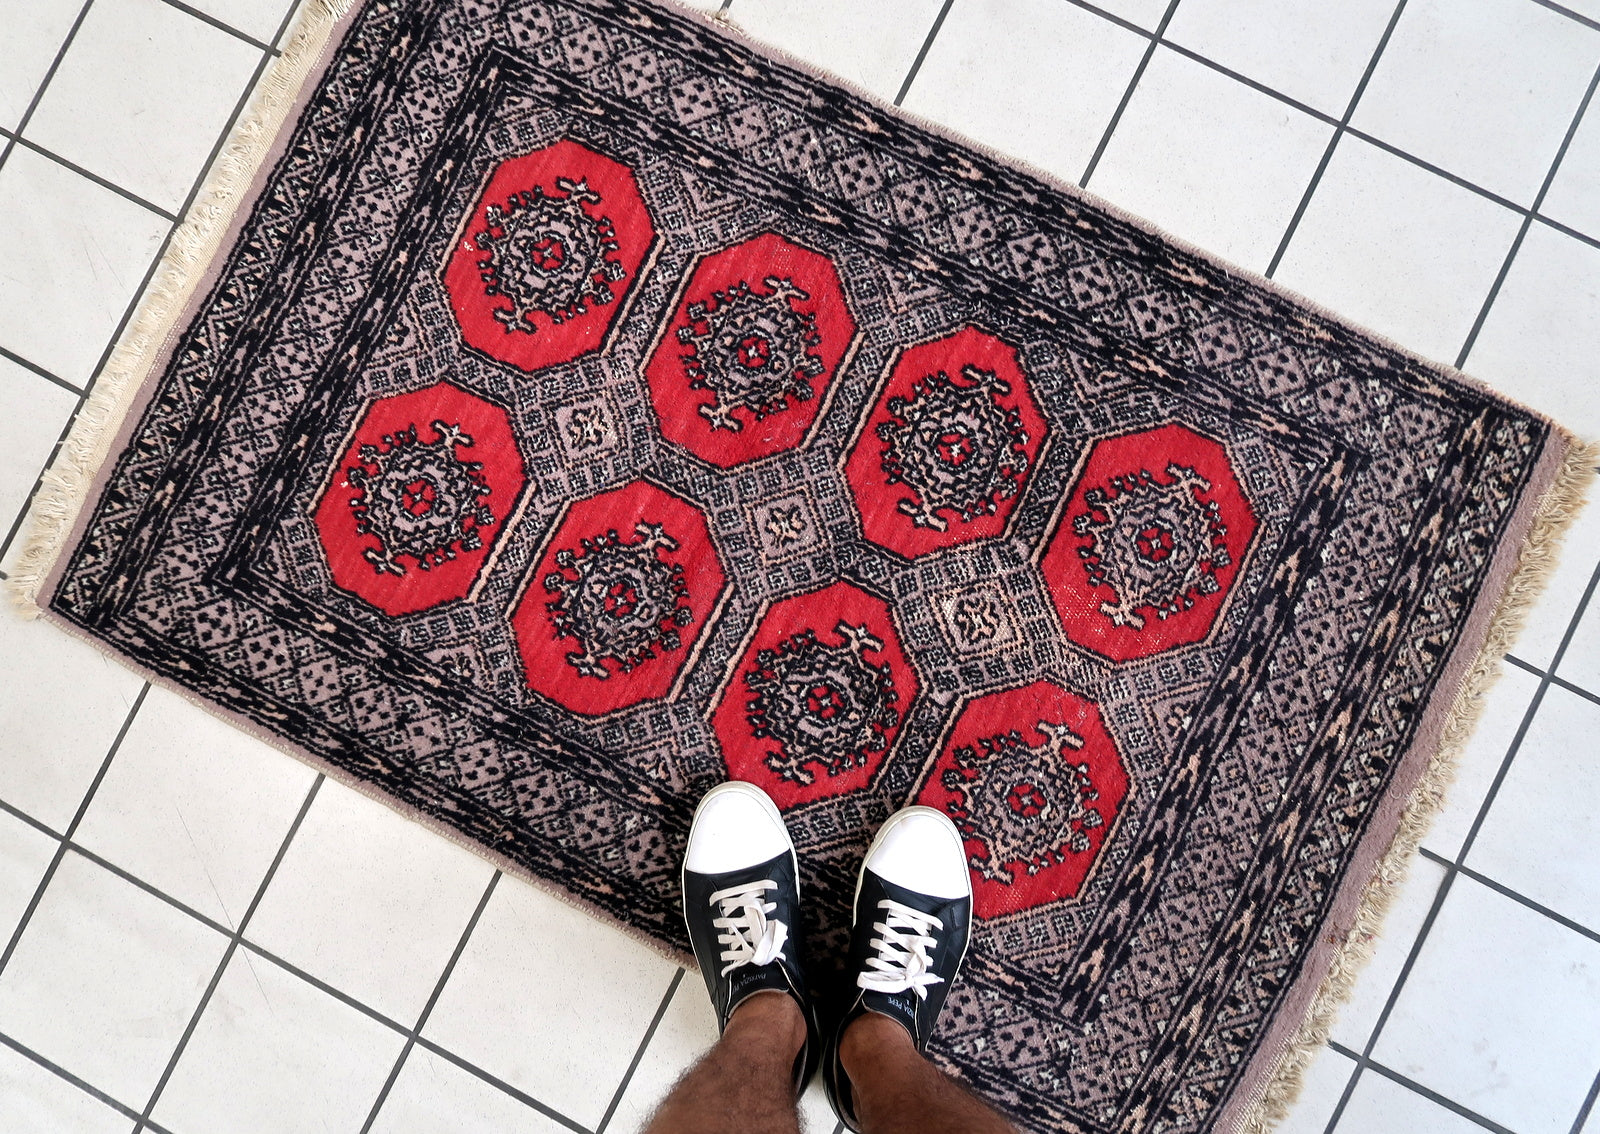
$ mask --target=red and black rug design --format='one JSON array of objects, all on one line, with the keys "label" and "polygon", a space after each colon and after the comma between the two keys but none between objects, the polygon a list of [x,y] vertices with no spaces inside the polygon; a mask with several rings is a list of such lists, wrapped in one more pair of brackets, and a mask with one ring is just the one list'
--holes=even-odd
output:
[{"label": "red and black rug design", "polygon": [[1451,695],[1450,677],[1562,441],[1546,422],[1058,189],[730,40],[703,22],[634,0],[370,0],[353,18],[263,176],[211,286],[176,337],[48,590],[49,609],[110,648],[669,948],[684,949],[677,871],[691,810],[704,789],[731,775],[767,789],[801,846],[818,958],[840,948],[858,860],[876,823],[910,800],[945,809],[965,833],[978,904],[975,944],[932,1051],[1030,1130],[1218,1130],[1317,980],[1314,951],[1395,823],[1379,805],[1407,788],[1428,709]]}]

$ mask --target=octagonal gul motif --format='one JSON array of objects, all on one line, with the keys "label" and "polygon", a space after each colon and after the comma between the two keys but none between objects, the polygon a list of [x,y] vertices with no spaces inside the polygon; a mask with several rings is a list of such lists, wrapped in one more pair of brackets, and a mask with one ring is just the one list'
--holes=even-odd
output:
[{"label": "octagonal gul motif", "polygon": [[908,558],[1003,533],[1044,445],[1047,431],[1013,347],[977,328],[967,327],[941,339],[905,349],[896,360],[845,461],[844,471],[867,538]]},{"label": "octagonal gul motif", "polygon": [[982,696],[966,704],[946,738],[939,757],[914,802],[949,813],[964,836],[973,878],[975,914],[986,919],[1077,896],[1108,840],[1129,793],[1129,777],[1096,705],[1045,680],[1025,687]]},{"label": "octagonal gul motif", "polygon": [[711,542],[705,518],[697,507],[644,480],[572,504],[550,537],[510,618],[529,687],[576,712],[596,716],[670,694],[695,652],[695,646],[723,595],[726,577]]},{"label": "octagonal gul motif", "polygon": [[1201,641],[1210,635],[1257,529],[1257,520],[1221,444],[1180,425],[1170,425],[1100,441],[1091,451],[1059,517],[1039,564],[1068,639],[1113,661],[1127,661]]},{"label": "octagonal gul motif", "polygon": [[828,389],[854,347],[858,326],[846,304],[836,269],[827,257],[776,234],[766,233],[702,258],[690,273],[643,370],[664,436],[717,466],[728,467],[801,445],[817,421]]},{"label": "octagonal gul motif", "polygon": [[872,782],[891,749],[919,687],[885,603],[849,583],[839,583],[773,604],[759,621],[749,642],[732,666],[712,715],[712,724],[731,777],[757,783],[782,808],[857,791]]},{"label": "octagonal gul motif", "polygon": [[502,163],[491,175],[481,197],[466,220],[442,274],[464,341],[494,358],[529,372],[570,360],[600,347],[618,318],[655,242],[655,230],[630,169],[573,141],[562,141]]},{"label": "octagonal gul motif", "polygon": [[313,515],[334,584],[392,616],[409,614],[470,596],[527,483],[525,469],[505,410],[443,381],[428,388],[375,401],[361,416]]}]

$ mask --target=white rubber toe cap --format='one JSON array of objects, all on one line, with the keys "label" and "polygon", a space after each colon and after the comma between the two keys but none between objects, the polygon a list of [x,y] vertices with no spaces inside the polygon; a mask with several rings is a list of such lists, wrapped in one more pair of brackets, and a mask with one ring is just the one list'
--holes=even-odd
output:
[{"label": "white rubber toe cap", "polygon": [[921,894],[944,899],[968,898],[971,893],[968,859],[960,834],[949,818],[941,812],[925,806],[913,806],[901,810],[888,819],[875,837],[864,862],[866,868],[890,883]]},{"label": "white rubber toe cap", "polygon": [[697,808],[690,833],[684,866],[686,870],[701,874],[720,874],[765,862],[792,850],[792,842],[777,808],[766,794],[754,785],[740,781],[731,781],[715,787],[703,797]]}]

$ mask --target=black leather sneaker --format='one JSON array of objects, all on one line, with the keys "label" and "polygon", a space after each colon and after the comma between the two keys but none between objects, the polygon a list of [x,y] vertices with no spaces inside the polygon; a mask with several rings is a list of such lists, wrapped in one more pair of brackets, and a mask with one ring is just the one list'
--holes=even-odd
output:
[{"label": "black leather sneaker", "polygon": [[940,1012],[963,959],[970,935],[972,897],[967,855],[959,832],[947,816],[930,807],[912,806],[893,814],[878,832],[866,854],[858,881],[848,973],[854,976],[854,994],[828,1044],[823,1066],[826,1093],[839,1119],[852,1131],[859,1131],[850,1084],[839,1058],[839,1043],[848,1025],[866,1012],[877,1012],[905,1026],[919,1052],[925,1051]]},{"label": "black leather sneaker", "polygon": [[795,1065],[795,1096],[799,1095],[815,1068],[820,1047],[816,1017],[807,995],[798,942],[799,887],[797,861],[792,841],[777,809],[768,796],[752,784],[732,780],[708,791],[697,807],[688,842],[682,874],[685,919],[693,949],[722,1031],[734,1010],[752,995],[773,989],[793,997],[806,1019],[807,1036]]}]

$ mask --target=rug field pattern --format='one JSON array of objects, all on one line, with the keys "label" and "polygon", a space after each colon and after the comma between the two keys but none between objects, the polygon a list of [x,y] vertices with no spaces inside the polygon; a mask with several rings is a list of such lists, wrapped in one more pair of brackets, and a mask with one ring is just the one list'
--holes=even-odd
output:
[{"label": "rug field pattern", "polygon": [[1203,1131],[1218,1123],[1330,922],[1329,911],[1436,689],[1553,433],[1546,423],[1061,191],[662,9],[618,0],[372,3],[354,18],[137,419],[54,580],[50,608],[110,647],[670,949],[686,948],[676,886],[689,813],[705,788],[732,774],[768,788],[801,848],[814,954],[841,954],[856,866],[873,827],[908,800],[946,809],[969,837],[980,922],[932,1054],[1030,1129]]}]

